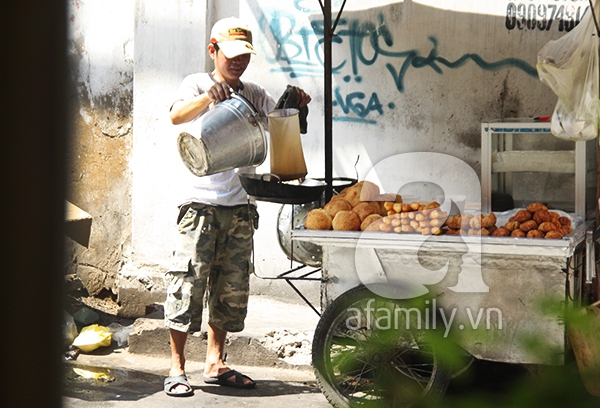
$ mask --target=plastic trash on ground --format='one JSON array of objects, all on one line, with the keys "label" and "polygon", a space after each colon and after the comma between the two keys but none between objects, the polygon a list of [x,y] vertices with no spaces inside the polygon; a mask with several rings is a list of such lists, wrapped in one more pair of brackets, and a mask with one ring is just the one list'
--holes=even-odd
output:
[{"label": "plastic trash on ground", "polygon": [[94,367],[78,368],[80,367],[73,367],[73,371],[80,376],[86,379],[94,379],[107,382],[111,382],[115,380],[110,374],[110,369],[106,368]]},{"label": "plastic trash on ground", "polygon": [[108,328],[95,324],[87,326],[82,329],[80,333],[73,342],[73,346],[79,348],[82,352],[87,353],[92,351],[100,347],[106,347],[111,344],[112,334]]},{"label": "plastic trash on ground", "polygon": [[119,347],[124,347],[128,345],[129,335],[133,327],[133,324],[127,326],[123,326],[117,323],[112,323],[106,327],[111,331],[112,335],[112,341]]},{"label": "plastic trash on ground", "polygon": [[[552,89],[558,98],[551,120],[551,133],[560,138],[573,141],[590,140],[598,136],[599,106],[599,47],[600,41],[598,37],[593,15],[590,8],[579,23],[572,31],[557,39],[549,42],[539,51],[538,56],[537,70],[541,81]],[[596,1],[594,7],[596,16],[600,16],[600,1]]]},{"label": "plastic trash on ground", "polygon": [[71,345],[78,334],[77,327],[74,318],[67,312],[63,310],[63,335],[66,345]]}]

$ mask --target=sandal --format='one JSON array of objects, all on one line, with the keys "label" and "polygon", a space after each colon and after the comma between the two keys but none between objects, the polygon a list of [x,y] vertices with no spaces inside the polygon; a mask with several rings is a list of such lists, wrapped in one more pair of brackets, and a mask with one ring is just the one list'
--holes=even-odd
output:
[{"label": "sandal", "polygon": [[[178,397],[184,397],[193,395],[193,389],[190,384],[185,374],[180,374],[182,375],[172,376],[166,377],[164,381],[164,389],[165,393],[169,396]],[[183,385],[187,387],[189,391],[179,392],[174,392],[173,389],[180,385]]]},{"label": "sandal", "polygon": [[[203,379],[206,384],[212,384],[237,388],[245,388],[243,389],[255,388],[256,382],[249,377],[235,370],[231,370],[222,374],[215,378],[209,377],[204,377]],[[244,379],[247,379],[251,381],[250,383],[244,383]],[[235,381],[228,380],[233,376],[235,376]]]}]

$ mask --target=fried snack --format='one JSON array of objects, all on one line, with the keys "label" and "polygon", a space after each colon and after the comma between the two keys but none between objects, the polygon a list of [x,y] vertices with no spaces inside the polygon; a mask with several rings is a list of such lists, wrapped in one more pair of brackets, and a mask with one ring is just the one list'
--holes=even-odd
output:
[{"label": "fried snack", "polygon": [[562,216],[558,218],[558,222],[563,226],[571,226],[572,223],[570,218],[565,216]]},{"label": "fried snack", "polygon": [[533,220],[534,220],[539,224],[543,224],[541,223],[552,221],[553,219],[549,211],[545,210],[539,210],[533,214]]},{"label": "fried snack", "polygon": [[518,221],[510,221],[506,223],[504,227],[509,231],[511,232],[515,230],[520,229],[520,224],[522,224]]},{"label": "fried snack", "polygon": [[514,221],[518,221],[521,223],[528,221],[532,219],[533,215],[530,211],[524,210],[520,210],[512,217]]},{"label": "fried snack", "polygon": [[513,237],[525,237],[526,235],[526,234],[523,230],[519,229],[516,229],[512,231],[510,236]]},{"label": "fried snack", "polygon": [[542,210],[548,211],[548,207],[541,203],[531,203],[526,209],[528,212],[533,213]]},{"label": "fried snack", "polygon": [[411,226],[407,224],[403,224],[401,228],[402,232],[409,233],[415,232],[414,228]]},{"label": "fried snack", "polygon": [[430,218],[429,225],[432,227],[439,227],[441,228],[444,224],[444,219],[442,218],[432,218],[431,220]]},{"label": "fried snack", "polygon": [[471,236],[482,236],[481,229],[472,228],[468,231],[468,235]]},{"label": "fried snack", "polygon": [[394,227],[391,226],[391,224],[383,222],[379,222],[381,223],[378,223],[380,231],[385,232],[387,233],[392,232]]},{"label": "fried snack", "polygon": [[438,208],[440,207],[440,204],[438,202],[434,201],[430,203],[425,205],[424,210],[428,210]]},{"label": "fried snack", "polygon": [[305,223],[305,228],[311,230],[330,230],[332,227],[332,218],[323,208],[317,208],[310,211],[307,215]]},{"label": "fried snack", "polygon": [[531,220],[521,223],[520,227],[519,227],[522,231],[527,232],[536,229],[538,229],[538,225],[534,220]]},{"label": "fried snack", "polygon": [[427,227],[424,227],[423,229],[422,227],[420,231],[422,235],[431,235],[431,228]]},{"label": "fried snack", "polygon": [[550,239],[561,239],[563,238],[563,234],[559,231],[555,230],[554,231],[550,231],[545,234],[545,238]]},{"label": "fried snack", "polygon": [[510,235],[511,231],[504,227],[498,227],[492,234],[492,236],[503,237],[507,237]]},{"label": "fried snack", "polygon": [[372,214],[379,214],[379,207],[377,203],[373,202],[362,202],[350,209],[355,212],[356,212],[362,222],[368,216]]},{"label": "fried snack", "polygon": [[415,214],[415,220],[420,222],[428,219],[428,217],[426,213],[420,211]]},{"label": "fried snack", "polygon": [[558,229],[559,233],[560,232],[565,236],[571,233],[572,231],[573,230],[571,225],[565,225]]},{"label": "fried snack", "polygon": [[414,211],[410,204],[405,204],[403,203],[401,207],[402,212],[405,213],[411,212]]},{"label": "fried snack", "polygon": [[462,223],[462,217],[460,214],[456,214],[458,215],[451,216],[447,218],[445,224],[448,228],[456,230],[460,230]]},{"label": "fried snack", "polygon": [[481,222],[481,226],[484,228],[490,228],[494,226],[495,226],[497,219],[495,213],[491,212],[486,216],[482,217]]},{"label": "fried snack", "polygon": [[380,189],[378,185],[372,182],[367,181],[363,181],[362,186],[360,190],[359,201],[374,201],[374,197],[378,196],[380,193]]},{"label": "fried snack", "polygon": [[400,203],[394,203],[392,207],[393,211],[397,212],[398,213],[402,212],[403,205],[400,201]]},{"label": "fried snack", "polygon": [[394,206],[395,202],[389,201],[385,201],[384,203],[383,201],[383,206],[386,211],[394,211]]},{"label": "fried snack", "polygon": [[544,232],[555,231],[559,229],[554,222],[545,222],[541,224],[540,224],[538,228],[540,231]]},{"label": "fried snack", "polygon": [[460,229],[449,228],[449,227],[445,229],[446,234],[449,235],[459,235],[461,231]]},{"label": "fried snack", "polygon": [[469,225],[471,229],[477,230],[481,229],[482,225],[482,214],[478,214],[470,219],[469,221]]},{"label": "fried snack", "polygon": [[448,212],[443,211],[440,209],[435,209],[429,213],[429,217],[432,219],[445,219],[449,216]]},{"label": "fried snack", "polygon": [[348,211],[339,211],[333,219],[332,222],[332,229],[340,231],[356,231],[360,229],[361,221],[357,213],[352,210]]},{"label": "fried snack", "polygon": [[559,220],[560,216],[561,217],[559,213],[555,212],[553,212],[549,211],[550,214],[553,220]]},{"label": "fried snack", "polygon": [[323,208],[330,216],[332,220],[339,211],[345,211],[352,210],[352,205],[348,201],[343,198],[336,198],[338,199],[333,199],[328,202]]},{"label": "fried snack", "polygon": [[415,201],[409,204],[413,212],[414,211],[419,211],[421,207],[421,205],[420,203]]},{"label": "fried snack", "polygon": [[468,229],[470,225],[470,221],[474,216],[474,215],[469,213],[462,216],[461,227],[461,229]]},{"label": "fried snack", "polygon": [[372,214],[365,217],[365,218],[361,223],[360,227],[361,231],[371,230],[379,230],[379,228],[377,224],[377,222],[383,222],[381,221],[383,217],[379,214]]},{"label": "fried snack", "polygon": [[528,231],[526,237],[529,238],[544,238],[545,235],[544,232],[543,232],[538,229],[539,230],[532,230]]},{"label": "fried snack", "polygon": [[492,226],[485,229],[491,234],[489,235],[492,235],[494,231],[498,229],[499,228],[495,225]]}]

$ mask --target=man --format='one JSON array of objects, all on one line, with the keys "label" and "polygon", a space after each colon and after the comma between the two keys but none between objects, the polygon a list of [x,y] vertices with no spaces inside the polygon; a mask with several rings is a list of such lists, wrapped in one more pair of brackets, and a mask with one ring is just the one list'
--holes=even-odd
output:
[{"label": "man", "polygon": [[[226,333],[243,331],[247,308],[249,275],[251,268],[252,235],[254,227],[251,223],[258,220],[257,207],[248,204],[247,196],[240,183],[238,173],[254,172],[254,167],[230,170],[208,176],[198,177],[180,208],[178,223],[180,242],[175,253],[173,267],[166,273],[170,280],[165,305],[165,326],[170,328],[171,364],[169,375],[165,380],[164,389],[169,396],[188,396],[194,394],[185,373],[184,348],[188,333],[200,331],[204,297],[206,291],[209,315],[206,359],[204,378],[205,383],[251,389],[256,383],[250,378],[228,367],[224,362]],[[232,17],[218,21],[212,28],[208,52],[214,63],[214,70],[209,73],[198,73],[187,76],[180,86],[177,99],[171,107],[170,116],[173,125],[189,122],[205,113],[217,103],[230,97],[232,90],[247,98],[257,109],[265,114],[276,107],[274,100],[258,83],[240,78],[246,69],[254,52],[251,31],[243,21]],[[297,88],[300,108],[310,103],[310,97],[301,90]]]}]

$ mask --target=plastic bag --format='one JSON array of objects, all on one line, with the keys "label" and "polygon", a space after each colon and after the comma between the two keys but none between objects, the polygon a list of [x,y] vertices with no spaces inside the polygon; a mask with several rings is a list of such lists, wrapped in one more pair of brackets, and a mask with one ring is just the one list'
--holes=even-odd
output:
[{"label": "plastic bag", "polygon": [[[538,62],[536,67],[541,81],[552,89],[558,98],[551,120],[551,131],[553,135],[562,139],[577,141],[590,140],[598,136],[599,108],[599,79],[600,73],[599,54],[599,41],[592,11],[588,9],[580,23],[573,30],[556,40],[548,42],[538,53]],[[600,17],[600,1],[596,1],[594,8],[596,15]]]},{"label": "plastic bag", "polygon": [[79,348],[82,352],[87,353],[92,351],[100,347],[106,347],[111,344],[112,334],[108,328],[95,324],[87,326],[82,329],[80,333],[73,342],[73,346]]},{"label": "plastic bag", "polygon": [[127,326],[123,326],[117,323],[112,323],[106,327],[111,331],[112,337],[112,341],[119,347],[123,347],[128,345],[129,335],[132,332],[133,324]]}]

